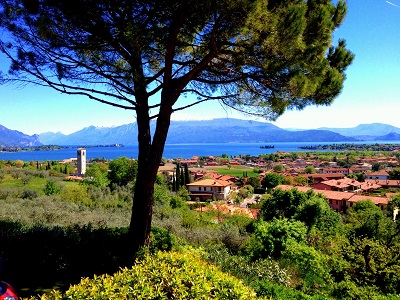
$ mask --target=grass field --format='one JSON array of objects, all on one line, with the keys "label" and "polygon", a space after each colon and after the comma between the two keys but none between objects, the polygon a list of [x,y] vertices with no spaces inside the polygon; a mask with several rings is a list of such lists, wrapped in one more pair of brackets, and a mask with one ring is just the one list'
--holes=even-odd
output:
[{"label": "grass field", "polygon": [[[231,168],[227,168],[229,167],[225,165],[222,166],[206,166],[199,168],[201,167],[189,167],[190,172],[191,171],[206,171],[208,172],[213,171],[219,174],[224,175],[228,175],[232,176],[239,177],[243,176],[243,172],[247,172],[247,174],[249,177],[257,174],[253,172],[253,167],[243,166],[231,166]],[[170,164],[165,164],[165,166],[161,166],[158,171],[174,171],[176,167],[176,165],[169,163]]]},{"label": "grass field", "polygon": [[229,168],[226,166],[214,166],[212,167],[207,167],[205,168],[209,171],[214,171],[222,175],[226,175],[238,177],[242,177],[244,172],[246,173],[247,171],[247,176],[252,176],[257,174],[253,172],[253,168],[252,167],[242,166],[232,166]]},{"label": "grass field", "polygon": [[[21,178],[17,179],[13,178],[10,174],[6,174],[4,178],[0,183],[0,188],[26,188],[38,191],[38,192],[42,193],[47,181],[52,179],[33,176],[32,176],[26,184],[24,184]],[[64,186],[75,185],[79,184],[78,182],[66,181],[62,181],[62,185]]]}]

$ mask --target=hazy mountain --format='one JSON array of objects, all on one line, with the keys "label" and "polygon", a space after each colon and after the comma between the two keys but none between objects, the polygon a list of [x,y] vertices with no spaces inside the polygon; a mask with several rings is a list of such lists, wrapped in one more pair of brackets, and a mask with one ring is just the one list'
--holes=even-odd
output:
[{"label": "hazy mountain", "polygon": [[[237,143],[246,142],[250,143],[257,142],[268,144],[278,142],[347,142],[364,140],[400,141],[400,128],[382,123],[362,124],[353,128],[321,128],[313,130],[283,129],[267,122],[253,121],[225,118],[211,120],[191,121],[172,121],[167,140],[168,144],[193,143]],[[110,127],[102,127],[90,126],[69,135],[61,133],[46,132],[39,135],[30,136],[17,131],[8,129],[0,125],[0,146],[32,146],[44,144],[67,145],[98,145],[121,144],[129,145],[137,144],[137,123],[131,123],[125,125]],[[154,133],[154,122],[150,128]]]},{"label": "hazy mountain", "polygon": [[45,144],[48,145],[58,145],[58,141],[62,140],[67,137],[66,136],[66,135],[60,132],[55,133],[53,132],[46,132],[40,134],[39,137],[41,141],[46,141]]},{"label": "hazy mountain", "polygon": [[40,139],[43,144],[68,145],[97,145],[122,144],[130,145],[135,143],[137,139],[137,130],[136,123],[129,124],[113,127],[102,127],[90,126],[71,134],[67,135],[58,133],[52,134],[48,132],[44,134],[40,134]]},{"label": "hazy mountain", "polygon": [[380,136],[374,139],[377,141],[399,141],[400,139],[400,134],[395,132],[392,132],[388,134],[383,136]]},{"label": "hazy mountain", "polygon": [[[330,142],[353,141],[356,139],[343,136],[337,133],[325,130],[316,130],[290,131],[282,129],[270,123],[226,118],[219,119],[194,121],[172,121],[170,127],[167,143],[171,144],[188,143],[220,143],[261,142],[266,144],[276,142]],[[100,127],[90,126],[69,135],[55,134],[53,136],[49,133],[41,134],[40,139],[43,144],[72,145],[92,145],[123,144],[128,145],[137,144],[137,126],[135,122],[130,124],[113,127]],[[152,123],[151,130],[154,131],[154,123]]]},{"label": "hazy mountain", "polygon": [[19,131],[9,129],[1,125],[0,126],[0,146],[5,147],[11,147],[18,146],[23,147],[34,146],[38,146],[42,145],[40,141],[39,142],[39,137],[38,135],[34,135],[30,136],[23,133]]},{"label": "hazy mountain", "polygon": [[370,124],[361,124],[355,127],[351,128],[328,128],[324,127],[319,129],[327,130],[338,133],[345,136],[358,137],[365,139],[369,139],[369,137],[377,137],[386,135],[392,133],[400,133],[400,128],[386,124],[378,123],[372,123]]}]

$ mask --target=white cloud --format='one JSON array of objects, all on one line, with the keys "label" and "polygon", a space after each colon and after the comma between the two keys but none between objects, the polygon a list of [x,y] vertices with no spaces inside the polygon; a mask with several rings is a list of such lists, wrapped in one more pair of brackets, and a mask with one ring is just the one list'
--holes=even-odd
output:
[{"label": "white cloud", "polygon": [[398,8],[400,8],[400,6],[397,5],[391,2],[387,1],[384,1],[390,5],[394,6]]}]

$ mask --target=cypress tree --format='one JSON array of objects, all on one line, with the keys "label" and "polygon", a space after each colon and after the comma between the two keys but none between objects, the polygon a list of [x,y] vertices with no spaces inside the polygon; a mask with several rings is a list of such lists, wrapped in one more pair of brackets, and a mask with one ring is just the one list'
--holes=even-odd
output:
[{"label": "cypress tree", "polygon": [[181,186],[185,186],[186,183],[184,169],[185,168],[181,167],[180,174],[180,180]]},{"label": "cypress tree", "polygon": [[186,163],[184,170],[185,180],[186,184],[190,183],[191,181],[190,175],[187,164]]},{"label": "cypress tree", "polygon": [[180,172],[180,163],[178,163],[176,169],[176,191],[179,191],[181,182],[180,177],[181,177]]},{"label": "cypress tree", "polygon": [[172,184],[172,191],[174,191],[175,193],[176,189],[176,174],[174,171],[173,175]]}]

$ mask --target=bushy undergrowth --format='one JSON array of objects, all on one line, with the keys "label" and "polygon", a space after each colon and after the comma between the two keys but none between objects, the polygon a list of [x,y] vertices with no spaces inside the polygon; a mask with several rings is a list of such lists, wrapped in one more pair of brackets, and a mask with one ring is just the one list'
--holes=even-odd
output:
[{"label": "bushy undergrowth", "polygon": [[0,252],[3,262],[3,269],[2,276],[14,284],[18,290],[40,286],[50,286],[59,281],[66,283],[71,282],[76,282],[83,276],[90,276],[110,272],[114,272],[124,263],[126,244],[126,228],[113,229],[109,228],[94,228],[87,226],[60,227],[30,226],[14,222],[0,221]]},{"label": "bushy undergrowth", "polygon": [[[52,300],[75,299],[164,299],[244,299],[258,299],[254,291],[236,278],[225,273],[201,259],[199,254],[193,249],[185,249],[185,252],[159,252],[155,255],[147,255],[130,269],[126,268],[113,275],[107,275],[97,276],[92,279],[86,278],[64,293],[53,291],[50,295],[44,296],[40,299]],[[32,296],[31,300],[37,299]]]},{"label": "bushy undergrowth", "polygon": [[93,226],[125,227],[129,225],[130,212],[128,206],[124,207],[118,207],[106,208],[102,206],[93,207],[89,207],[79,204],[68,202],[58,196],[42,196],[32,199],[26,199],[11,197],[1,201],[0,210],[0,220],[4,220],[20,222],[29,225],[64,226],[72,226],[77,225],[81,226],[89,224]]}]

